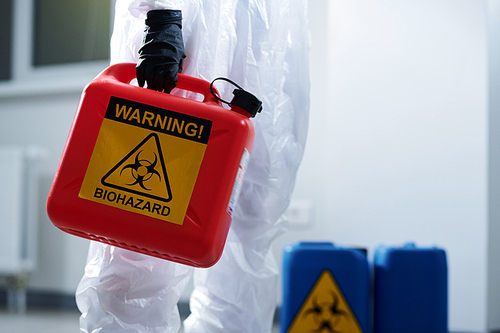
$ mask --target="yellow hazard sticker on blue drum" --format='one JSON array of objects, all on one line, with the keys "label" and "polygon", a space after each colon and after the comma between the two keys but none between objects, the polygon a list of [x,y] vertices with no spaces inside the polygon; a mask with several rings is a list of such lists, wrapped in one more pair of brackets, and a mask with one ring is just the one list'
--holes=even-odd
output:
[{"label": "yellow hazard sticker on blue drum", "polygon": [[294,319],[287,333],[322,332],[357,333],[363,333],[363,332],[356,318],[342,292],[329,271],[325,269],[319,278]]},{"label": "yellow hazard sticker on blue drum", "polygon": [[182,224],[189,204],[210,135],[212,124],[209,120],[155,107],[140,103],[111,96],[78,197],[84,199],[177,224]]}]

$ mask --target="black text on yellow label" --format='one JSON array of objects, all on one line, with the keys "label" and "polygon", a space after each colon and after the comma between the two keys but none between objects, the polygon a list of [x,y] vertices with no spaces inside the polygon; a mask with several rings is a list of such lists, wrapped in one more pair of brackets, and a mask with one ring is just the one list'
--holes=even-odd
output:
[{"label": "black text on yellow label", "polygon": [[193,141],[207,144],[210,135],[212,122],[205,119],[147,105],[114,97],[111,97],[106,113],[105,118],[170,135]]},{"label": "black text on yellow label", "polygon": [[212,121],[150,106],[132,101],[111,97],[79,194],[81,198],[174,223],[182,224],[200,168],[211,131]]}]

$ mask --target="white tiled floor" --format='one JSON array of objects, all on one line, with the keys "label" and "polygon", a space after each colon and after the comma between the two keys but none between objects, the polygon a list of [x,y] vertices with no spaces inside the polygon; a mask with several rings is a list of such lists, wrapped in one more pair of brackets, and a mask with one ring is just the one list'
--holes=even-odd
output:
[{"label": "white tiled floor", "polygon": [[[13,314],[6,311],[0,311],[0,333],[79,333],[79,313],[75,311],[29,311],[25,314]],[[279,332],[278,326],[276,324],[272,332],[277,333]]]}]

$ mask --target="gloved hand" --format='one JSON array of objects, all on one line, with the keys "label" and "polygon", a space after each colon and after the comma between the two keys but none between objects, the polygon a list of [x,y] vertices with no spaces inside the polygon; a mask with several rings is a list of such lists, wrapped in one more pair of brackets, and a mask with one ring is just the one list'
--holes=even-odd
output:
[{"label": "gloved hand", "polygon": [[146,31],[142,47],[139,51],[139,61],[136,68],[136,73],[139,86],[143,87],[146,82],[149,89],[169,93],[177,85],[177,74],[182,71],[183,59],[185,58],[184,47],[182,32],[182,14],[180,10],[152,10],[147,13],[146,26]]}]

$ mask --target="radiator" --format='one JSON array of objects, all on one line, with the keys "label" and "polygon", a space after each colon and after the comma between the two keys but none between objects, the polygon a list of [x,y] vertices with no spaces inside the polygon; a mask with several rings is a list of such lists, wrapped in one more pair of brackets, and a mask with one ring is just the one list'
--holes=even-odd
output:
[{"label": "radiator", "polygon": [[[38,162],[43,153],[40,149],[13,147],[0,147],[0,276],[6,277],[8,292],[15,292],[21,299],[21,303],[26,302],[21,298],[26,288],[28,274],[35,269],[36,263],[38,212]],[[22,309],[26,304],[16,304]],[[9,300],[9,303],[17,301]]]}]

